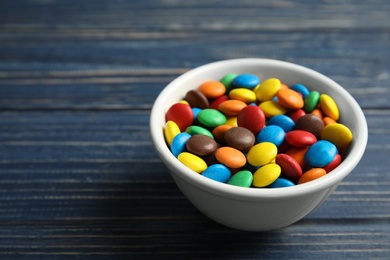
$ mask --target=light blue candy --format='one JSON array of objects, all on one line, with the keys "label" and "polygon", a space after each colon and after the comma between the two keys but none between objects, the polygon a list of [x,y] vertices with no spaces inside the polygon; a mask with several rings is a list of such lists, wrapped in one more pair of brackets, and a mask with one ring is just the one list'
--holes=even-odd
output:
[{"label": "light blue candy", "polygon": [[289,180],[282,178],[278,178],[268,187],[273,188],[279,188],[295,186],[295,184]]},{"label": "light blue candy", "polygon": [[292,86],[291,89],[301,94],[302,94],[303,98],[305,98],[309,95],[310,91],[307,87],[301,84],[296,84]]},{"label": "light blue candy", "polygon": [[194,123],[192,124],[196,125],[200,125],[200,123],[197,118],[197,116],[199,113],[200,111],[201,113],[202,109],[194,107],[195,108],[192,108],[193,113],[194,117]]},{"label": "light blue candy", "polygon": [[270,125],[265,127],[257,134],[256,138],[256,142],[258,143],[263,142],[270,142],[276,145],[276,146],[280,146],[283,142],[285,138],[285,134],[284,130],[280,127],[276,125]]},{"label": "light blue candy", "polygon": [[222,164],[214,164],[205,169],[202,173],[202,175],[206,177],[219,182],[226,183],[229,179],[231,175],[231,173],[229,169],[225,166]]},{"label": "light blue candy", "polygon": [[311,146],[309,148],[305,154],[304,159],[306,164],[310,167],[324,167],[330,163],[331,162],[332,162],[338,152],[336,146],[332,143],[326,140],[320,140]]},{"label": "light blue candy", "polygon": [[171,144],[171,150],[172,154],[176,157],[178,157],[178,155],[184,151],[185,151],[186,145],[187,140],[191,137],[191,135],[185,132],[182,132],[175,136]]},{"label": "light blue candy", "polygon": [[252,89],[256,87],[260,82],[260,80],[256,75],[252,74],[241,74],[237,76],[236,76],[233,81],[233,86],[237,88],[245,88]]},{"label": "light blue candy", "polygon": [[273,116],[267,123],[267,125],[276,125],[282,128],[286,133],[292,131],[295,126],[295,122],[289,117],[285,115],[275,115],[277,116]]}]

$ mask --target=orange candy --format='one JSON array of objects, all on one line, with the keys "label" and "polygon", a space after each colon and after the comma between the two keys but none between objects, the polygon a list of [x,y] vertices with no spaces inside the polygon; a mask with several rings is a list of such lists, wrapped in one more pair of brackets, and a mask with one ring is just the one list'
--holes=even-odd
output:
[{"label": "orange candy", "polygon": [[323,121],[325,125],[325,126],[331,124],[336,124],[337,122],[333,119],[329,117],[325,117],[324,116]]},{"label": "orange candy", "polygon": [[233,127],[232,125],[228,125],[224,124],[225,125],[220,125],[214,128],[212,132],[213,135],[215,139],[216,140],[220,143],[224,143],[225,142],[224,137],[225,132],[229,129]]},{"label": "orange candy", "polygon": [[303,107],[304,105],[304,101],[301,94],[291,89],[287,88],[282,88],[280,89],[279,89],[276,95],[280,104],[287,108],[294,109],[299,109]]},{"label": "orange candy", "polygon": [[313,168],[303,173],[303,174],[298,181],[298,184],[300,184],[308,182],[314,180],[323,176],[326,175],[326,171],[322,168]]},{"label": "orange candy", "polygon": [[286,153],[287,154],[294,158],[302,168],[305,168],[306,166],[306,162],[305,164],[304,158],[305,154],[308,149],[308,147],[304,148],[293,148],[289,149]]},{"label": "orange candy", "polygon": [[322,119],[323,119],[323,112],[319,109],[317,108],[313,110],[310,114],[312,114],[317,116]]},{"label": "orange candy", "polygon": [[223,113],[228,116],[236,116],[243,108],[247,106],[248,105],[244,102],[239,100],[226,100],[219,105],[218,110],[219,110]]},{"label": "orange candy", "polygon": [[218,81],[206,81],[199,86],[198,90],[208,98],[212,99],[217,98],[225,94],[226,90],[225,86],[220,82]]},{"label": "orange candy", "polygon": [[245,165],[246,163],[246,158],[244,154],[240,151],[234,148],[227,146],[217,149],[217,150],[215,154],[216,159],[221,163],[230,168],[239,168]]}]

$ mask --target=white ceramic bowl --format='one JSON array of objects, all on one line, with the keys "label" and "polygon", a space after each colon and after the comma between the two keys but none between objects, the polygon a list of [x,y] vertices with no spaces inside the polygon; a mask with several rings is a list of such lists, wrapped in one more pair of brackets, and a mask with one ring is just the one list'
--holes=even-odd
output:
[{"label": "white ceramic bowl", "polygon": [[[183,193],[197,209],[210,218],[226,226],[240,230],[257,231],[271,230],[287,226],[301,219],[321,204],[335,189],[338,185],[356,166],[362,157],[366,147],[368,135],[367,125],[364,114],[358,104],[348,92],[334,81],[323,75],[310,69],[290,63],[275,60],[250,58],[248,59],[236,59],[220,61],[201,66],[185,73],[174,80],[160,93],[153,106],[150,119],[150,129],[153,144],[162,161],[168,168],[175,182]],[[238,74],[249,73],[256,74],[262,80],[273,77],[278,78],[289,86],[300,82],[305,85],[311,90],[315,90],[329,95],[334,98],[340,108],[340,122],[349,127],[353,134],[354,138],[346,157],[340,165],[325,176],[310,182],[292,187],[268,189],[264,188],[244,188],[217,182],[207,178],[192,171],[177,160],[170,151],[164,139],[163,130],[165,123],[165,114],[169,107],[183,99],[187,91],[197,88],[202,82],[209,80],[219,80],[228,73],[234,73]]]}]

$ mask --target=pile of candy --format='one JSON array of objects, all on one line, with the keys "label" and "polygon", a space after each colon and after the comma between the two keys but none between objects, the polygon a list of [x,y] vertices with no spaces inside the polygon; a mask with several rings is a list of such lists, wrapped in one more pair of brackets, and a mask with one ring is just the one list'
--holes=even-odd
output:
[{"label": "pile of candy", "polygon": [[333,98],[328,95],[310,90],[300,83],[289,87],[276,78],[269,78],[261,82],[255,74],[243,74],[237,75],[232,73],[225,76],[219,81],[206,81],[196,89],[188,91],[182,101],[174,104],[167,110],[164,131],[165,139],[172,153],[182,163],[194,171],[216,181],[243,187],[266,187],[275,188],[292,186],[310,181],[325,175],[341,163],[343,151],[352,143],[352,133],[349,128],[339,122],[339,109]]}]

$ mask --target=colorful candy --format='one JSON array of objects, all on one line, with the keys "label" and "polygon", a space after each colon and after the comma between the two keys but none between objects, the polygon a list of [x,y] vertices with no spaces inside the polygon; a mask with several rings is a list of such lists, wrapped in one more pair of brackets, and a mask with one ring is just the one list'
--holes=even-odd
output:
[{"label": "colorful candy", "polygon": [[353,141],[353,135],[348,127],[338,122],[340,112],[334,99],[328,95],[309,90],[307,86],[298,83],[289,87],[277,78],[269,78],[262,81],[254,74],[238,74],[232,73],[224,76],[220,81],[210,80],[204,82],[196,89],[188,91],[182,100],[172,105],[166,113],[166,123],[163,130],[165,139],[173,155],[188,168],[212,180],[240,187],[271,188],[290,187],[320,178],[340,165],[343,159],[342,154]]}]

